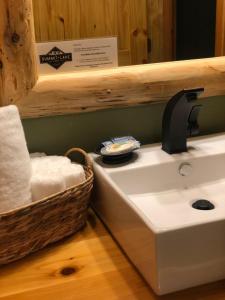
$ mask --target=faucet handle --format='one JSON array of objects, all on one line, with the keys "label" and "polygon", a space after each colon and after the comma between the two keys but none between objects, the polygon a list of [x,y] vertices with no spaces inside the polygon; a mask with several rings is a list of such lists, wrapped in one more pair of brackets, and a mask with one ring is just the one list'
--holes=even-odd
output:
[{"label": "faucet handle", "polygon": [[194,106],[193,106],[188,119],[188,136],[194,136],[198,134],[199,132],[198,117],[200,109],[203,106],[201,105],[196,105]]}]

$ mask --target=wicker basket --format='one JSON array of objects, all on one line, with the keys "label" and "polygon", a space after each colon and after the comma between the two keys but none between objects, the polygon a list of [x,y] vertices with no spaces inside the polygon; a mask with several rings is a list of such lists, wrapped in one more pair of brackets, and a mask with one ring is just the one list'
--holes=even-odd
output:
[{"label": "wicker basket", "polygon": [[74,186],[64,191],[38,201],[15,210],[0,214],[0,265],[6,264],[13,261],[20,259],[25,256],[42,248],[49,244],[59,240],[76,232],[82,228],[86,223],[89,198],[93,185],[93,174],[90,160],[86,152],[78,148],[73,148],[66,153],[67,156],[73,152],[78,152],[84,155],[85,159],[85,167],[86,181],[76,186]]}]

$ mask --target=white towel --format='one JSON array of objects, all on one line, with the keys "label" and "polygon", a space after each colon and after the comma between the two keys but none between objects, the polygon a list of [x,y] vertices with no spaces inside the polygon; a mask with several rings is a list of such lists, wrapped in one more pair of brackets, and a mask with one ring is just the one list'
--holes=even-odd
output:
[{"label": "white towel", "polygon": [[72,163],[68,166],[66,166],[61,169],[61,173],[64,178],[66,186],[66,188],[73,187],[71,186],[77,185],[85,181],[85,175],[83,167],[81,165]]},{"label": "white towel", "polygon": [[45,172],[45,174],[37,174],[33,176],[32,175],[31,184],[32,200],[35,201],[40,200],[44,198],[57,193],[65,190],[66,188],[64,180],[62,176],[49,172]]},{"label": "white towel", "polygon": [[31,187],[32,195],[32,200],[35,201],[42,199],[48,196],[62,191],[72,186],[79,184],[85,180],[85,174],[84,170],[82,166],[78,164],[72,164],[70,160],[66,157],[60,156],[41,156],[31,155],[32,173]]},{"label": "white towel", "polygon": [[13,105],[0,108],[0,212],[5,212],[27,204],[31,201],[30,187],[31,171],[31,164],[23,129],[17,107]]},{"label": "white towel", "polygon": [[43,174],[43,172],[46,172],[42,170],[54,170],[55,172],[63,165],[70,165],[71,163],[70,159],[66,157],[60,156],[39,156],[32,157],[32,155],[31,154],[32,173],[33,174]]}]

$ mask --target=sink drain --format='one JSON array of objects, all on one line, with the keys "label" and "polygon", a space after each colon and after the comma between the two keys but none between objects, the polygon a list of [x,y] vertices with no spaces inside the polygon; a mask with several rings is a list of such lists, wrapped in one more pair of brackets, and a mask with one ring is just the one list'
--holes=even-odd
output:
[{"label": "sink drain", "polygon": [[193,208],[200,210],[211,210],[215,208],[215,207],[210,201],[202,199],[195,201],[192,205]]}]

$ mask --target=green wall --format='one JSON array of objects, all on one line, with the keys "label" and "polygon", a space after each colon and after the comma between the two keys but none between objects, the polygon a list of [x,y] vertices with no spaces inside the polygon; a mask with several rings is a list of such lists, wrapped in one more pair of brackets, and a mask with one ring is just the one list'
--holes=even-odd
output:
[{"label": "green wall", "polygon": [[[87,113],[62,116],[50,117],[35,119],[27,119],[23,121],[26,136],[30,152],[40,151],[44,151],[49,154],[63,154],[69,148],[75,146],[81,147],[89,151],[93,151],[100,141],[105,140],[110,137],[131,134],[143,143],[151,143],[160,141],[161,129],[161,120],[165,104],[155,104],[153,105],[119,109],[113,109],[102,111]],[[203,104],[199,119],[201,134],[206,134],[225,131],[225,96],[221,97],[213,97],[198,102]]]}]

